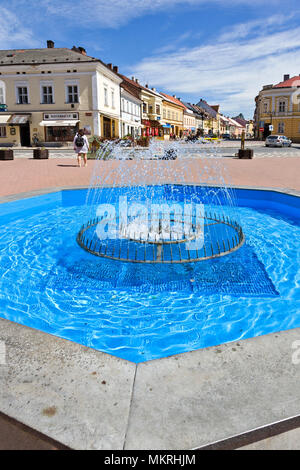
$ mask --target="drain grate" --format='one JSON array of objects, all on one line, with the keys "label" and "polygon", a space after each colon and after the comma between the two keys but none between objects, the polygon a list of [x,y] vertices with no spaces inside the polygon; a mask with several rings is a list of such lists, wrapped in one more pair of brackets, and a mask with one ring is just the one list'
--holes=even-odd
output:
[{"label": "drain grate", "polygon": [[92,255],[86,254],[80,259],[69,258],[67,254],[59,259],[58,263],[43,281],[43,286],[56,290],[88,292],[90,290],[112,289],[131,290],[139,292],[157,292],[186,290],[202,295],[211,295],[218,294],[222,295],[266,297],[279,295],[263,265],[250,245],[246,244],[237,251],[226,257],[206,261],[199,263],[161,265],[143,265],[100,258],[96,260]]}]

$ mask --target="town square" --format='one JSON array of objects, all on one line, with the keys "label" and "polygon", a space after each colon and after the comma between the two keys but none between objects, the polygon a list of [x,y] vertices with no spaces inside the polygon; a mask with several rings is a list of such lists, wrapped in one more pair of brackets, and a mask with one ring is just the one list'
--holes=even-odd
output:
[{"label": "town square", "polygon": [[[11,0],[11,6],[0,0],[0,291],[0,450],[98,450],[102,464],[136,467],[144,465],[200,465],[200,450],[300,450],[300,306],[299,297],[300,145],[300,10],[295,0],[287,0],[290,14],[284,15],[276,0],[257,1],[258,9],[248,0],[208,4],[200,0],[175,0],[151,2],[147,0],[38,1]],[[24,7],[22,23],[15,13]]]}]

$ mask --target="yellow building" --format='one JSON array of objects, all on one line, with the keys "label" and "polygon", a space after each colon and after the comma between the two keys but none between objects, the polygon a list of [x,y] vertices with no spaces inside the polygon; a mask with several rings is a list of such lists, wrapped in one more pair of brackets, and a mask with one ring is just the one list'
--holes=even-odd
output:
[{"label": "yellow building", "polygon": [[164,135],[167,140],[171,136],[181,137],[184,132],[184,114],[185,106],[181,102],[175,95],[171,96],[164,93],[160,93],[163,98],[163,114],[161,123],[163,127],[164,131]]},{"label": "yellow building", "polygon": [[300,75],[290,78],[289,75],[284,75],[284,80],[276,85],[268,85],[263,87],[256,99],[255,122],[255,130],[256,138],[265,138],[271,134],[276,135],[281,134],[286,136],[294,142],[300,142]]},{"label": "yellow building", "polygon": [[122,80],[111,67],[106,65],[98,59],[88,56],[83,48],[79,47],[68,48],[55,48],[53,41],[47,41],[47,48],[43,49],[13,50],[0,50],[0,145],[15,145],[30,146],[37,137],[40,144],[56,145],[73,141],[76,131],[80,128],[84,128],[87,135],[95,135],[109,138],[119,135],[120,97],[120,84]]}]

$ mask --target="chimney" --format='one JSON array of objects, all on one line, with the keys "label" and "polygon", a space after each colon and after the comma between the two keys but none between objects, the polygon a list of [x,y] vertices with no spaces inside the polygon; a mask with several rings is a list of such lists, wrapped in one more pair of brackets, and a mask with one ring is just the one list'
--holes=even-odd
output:
[{"label": "chimney", "polygon": [[137,84],[139,83],[139,79],[137,77],[135,80]]},{"label": "chimney", "polygon": [[145,84],[145,87],[148,88],[148,84]]},{"label": "chimney", "polygon": [[112,70],[112,63],[109,63],[107,64],[108,68]]},{"label": "chimney", "polygon": [[81,54],[86,55],[87,55],[86,52],[85,48],[84,48],[80,46],[78,46],[78,48]]},{"label": "chimney", "polygon": [[118,73],[118,66],[113,66],[113,71],[116,73]]},{"label": "chimney", "polygon": [[285,74],[283,78],[283,81],[289,80],[290,79],[290,75],[289,74]]},{"label": "chimney", "polygon": [[152,91],[156,91],[156,87],[155,89],[153,86]]},{"label": "chimney", "polygon": [[177,98],[175,94],[174,93],[173,98]]},{"label": "chimney", "polygon": [[131,78],[132,81],[135,81],[135,77],[133,75]]},{"label": "chimney", "polygon": [[54,42],[51,40],[47,40],[47,48],[54,48]]}]

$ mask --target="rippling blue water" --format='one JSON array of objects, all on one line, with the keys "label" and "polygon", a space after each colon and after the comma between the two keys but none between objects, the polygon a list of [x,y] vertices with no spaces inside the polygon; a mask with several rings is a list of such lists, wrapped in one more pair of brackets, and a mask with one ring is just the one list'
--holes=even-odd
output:
[{"label": "rippling blue water", "polygon": [[[295,217],[296,209],[279,212],[282,208],[278,202],[256,209],[252,207],[238,207],[237,211],[247,240],[245,256],[240,264],[243,269],[249,264],[247,285],[257,285],[255,275],[260,272],[261,290],[253,294],[241,284],[235,289],[222,290],[222,294],[214,288],[204,292],[201,286],[197,289],[188,282],[173,288],[146,290],[135,290],[124,287],[124,283],[114,283],[116,274],[108,265],[102,266],[101,280],[97,279],[97,271],[94,267],[95,257],[84,252],[76,243],[75,236],[85,215],[85,207],[78,202],[78,192],[68,191],[67,204],[62,201],[60,193],[1,205],[0,217],[0,315],[5,318],[135,362],[140,362],[196,349],[300,326],[299,295],[299,249],[300,229]],[[82,263],[90,267],[89,273],[81,269]],[[228,255],[227,262],[234,266],[232,255]],[[122,275],[122,267],[117,272],[118,280]]]}]

